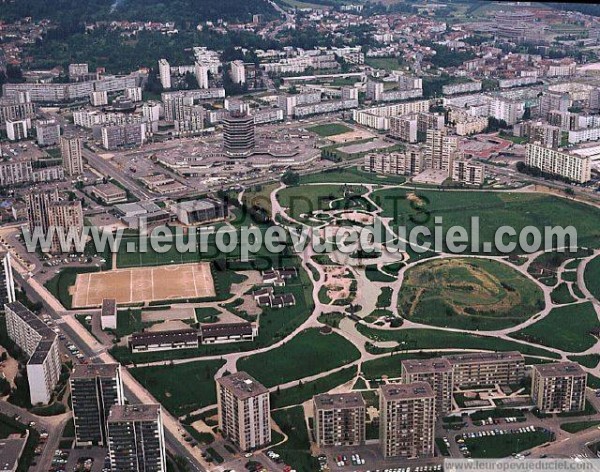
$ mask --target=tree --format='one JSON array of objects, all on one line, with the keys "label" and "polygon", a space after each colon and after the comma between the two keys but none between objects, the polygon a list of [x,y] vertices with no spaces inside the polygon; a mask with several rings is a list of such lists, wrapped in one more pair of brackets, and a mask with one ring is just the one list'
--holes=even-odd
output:
[{"label": "tree", "polygon": [[291,186],[295,186],[299,184],[300,182],[300,175],[296,172],[289,170],[287,170],[282,176],[281,181],[286,185]]}]

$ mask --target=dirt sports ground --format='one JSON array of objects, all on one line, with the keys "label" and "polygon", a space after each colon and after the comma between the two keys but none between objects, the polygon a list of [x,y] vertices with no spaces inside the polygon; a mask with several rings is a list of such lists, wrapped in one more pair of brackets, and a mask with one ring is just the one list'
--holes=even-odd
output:
[{"label": "dirt sports ground", "polygon": [[215,289],[209,263],[191,263],[138,268],[118,269],[108,271],[78,274],[74,285],[71,289],[73,297],[72,307],[77,308],[99,306],[104,298],[115,298],[118,304],[123,304],[159,300],[211,297],[215,295]]}]

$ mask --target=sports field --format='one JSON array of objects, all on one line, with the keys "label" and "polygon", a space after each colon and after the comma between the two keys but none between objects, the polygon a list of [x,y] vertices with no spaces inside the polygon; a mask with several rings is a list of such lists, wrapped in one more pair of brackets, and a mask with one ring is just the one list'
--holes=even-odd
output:
[{"label": "sports field", "polygon": [[73,297],[72,306],[76,308],[99,306],[104,298],[115,298],[118,304],[123,304],[147,301],[192,298],[202,298],[215,296],[215,289],[210,267],[210,263],[191,263],[183,264],[110,270],[109,271],[78,274],[74,285],[71,289]]}]

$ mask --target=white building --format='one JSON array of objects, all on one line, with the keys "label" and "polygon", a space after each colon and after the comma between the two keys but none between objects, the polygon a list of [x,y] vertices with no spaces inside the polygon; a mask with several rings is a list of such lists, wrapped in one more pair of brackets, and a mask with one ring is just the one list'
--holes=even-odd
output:
[{"label": "white building", "polygon": [[194,67],[195,73],[196,78],[198,83],[198,87],[201,89],[209,89],[209,79],[208,75],[209,69],[208,65],[196,62]]},{"label": "white building", "polygon": [[557,150],[544,147],[538,144],[527,144],[527,149],[526,164],[539,169],[544,172],[562,176],[576,182],[583,183],[591,180],[591,157],[584,149],[568,151],[562,150]]},{"label": "white building", "polygon": [[82,144],[81,138],[74,136],[62,136],[60,139],[60,146],[63,163],[64,168],[68,175],[73,176],[79,175],[83,173]]},{"label": "white building", "polygon": [[159,78],[164,89],[171,89],[171,75],[169,62],[165,59],[161,59],[158,61],[159,73]]},{"label": "white building", "polygon": [[29,356],[27,367],[27,375],[30,392],[30,400],[33,405],[40,404],[48,404],[51,400],[53,392],[59,380],[61,366],[58,336],[37,316],[19,302],[13,302],[5,305],[7,333],[11,340],[24,352]]},{"label": "white building", "polygon": [[102,303],[101,312],[101,329],[105,330],[110,329],[115,330],[117,327],[117,305],[115,299],[103,299]]},{"label": "white building", "polygon": [[245,67],[244,63],[240,60],[236,60],[231,63],[231,78],[234,83],[239,84],[245,84],[246,80],[245,71]]},{"label": "white building", "polygon": [[60,124],[55,120],[38,120],[36,123],[36,135],[37,141],[39,146],[50,146],[55,145],[59,142],[60,134]]},{"label": "white building", "polygon": [[228,438],[243,451],[263,447],[271,442],[270,408],[269,390],[259,383],[245,372],[238,372],[227,376],[222,377],[217,380],[217,396],[219,427],[224,437]]},{"label": "white building", "polygon": [[20,120],[6,120],[6,130],[8,139],[12,141],[16,141],[28,138],[28,131],[31,126],[30,119],[24,119]]},{"label": "white building", "polygon": [[125,97],[129,99],[134,102],[138,102],[142,101],[143,97],[142,88],[140,87],[130,87],[125,89],[124,93]]},{"label": "white building", "polygon": [[104,106],[108,105],[108,95],[107,91],[93,91],[90,95],[90,101],[91,105],[97,107]]}]

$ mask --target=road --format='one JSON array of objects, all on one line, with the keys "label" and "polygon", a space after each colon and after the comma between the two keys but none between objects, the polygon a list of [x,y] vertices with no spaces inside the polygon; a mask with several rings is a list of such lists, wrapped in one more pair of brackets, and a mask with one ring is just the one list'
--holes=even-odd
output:
[{"label": "road", "polygon": [[82,150],[83,157],[87,160],[88,164],[93,167],[104,175],[117,181],[125,188],[129,190],[133,195],[142,200],[154,198],[154,196],[147,190],[142,187],[133,179],[114,168],[114,166],[92,151],[84,147]]}]

